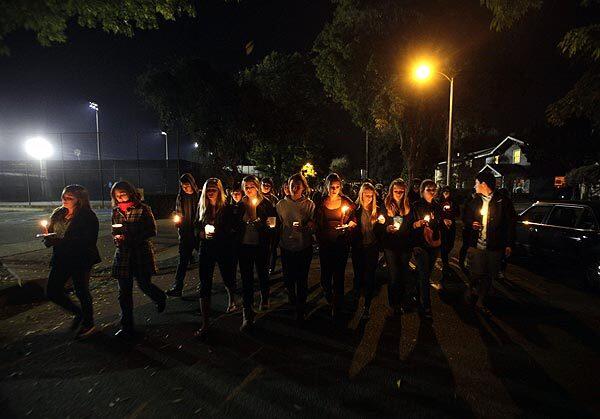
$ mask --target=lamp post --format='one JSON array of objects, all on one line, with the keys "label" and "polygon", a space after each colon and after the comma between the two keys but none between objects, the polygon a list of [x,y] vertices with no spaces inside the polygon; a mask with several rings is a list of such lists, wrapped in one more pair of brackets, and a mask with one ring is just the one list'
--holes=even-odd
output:
[{"label": "lamp post", "polygon": [[165,160],[168,161],[169,159],[168,142],[168,136],[167,132],[163,131],[162,130],[160,134],[165,136]]},{"label": "lamp post", "polygon": [[95,111],[96,132],[97,152],[97,156],[99,171],[100,190],[101,200],[101,206],[104,207],[104,196],[103,181],[102,172],[101,149],[100,145],[99,124],[99,108],[98,103],[89,101],[89,108]]},{"label": "lamp post", "polygon": [[[452,158],[451,151],[452,153],[452,129],[453,107],[453,93],[454,77],[449,76],[439,71],[434,71],[450,82],[449,105],[448,134],[447,135],[447,160],[446,181],[446,185],[450,186],[450,182]],[[431,68],[426,64],[420,64],[415,71],[415,77],[419,80],[425,80],[431,77]]]},{"label": "lamp post", "polygon": [[[44,138],[40,137],[33,137],[35,138],[28,139],[25,143],[25,149],[27,153],[32,157],[40,161],[40,186],[42,191],[42,195],[46,197],[44,190],[44,182],[43,184],[44,171],[43,160],[49,158],[53,154],[54,150],[52,144]],[[29,185],[28,186],[28,200],[31,206],[31,197]]]}]

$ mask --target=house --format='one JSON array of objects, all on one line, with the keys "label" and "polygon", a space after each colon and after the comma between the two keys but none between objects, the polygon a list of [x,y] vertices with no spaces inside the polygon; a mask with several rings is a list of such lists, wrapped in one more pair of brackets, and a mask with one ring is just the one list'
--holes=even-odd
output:
[{"label": "house", "polygon": [[[513,194],[529,194],[531,189],[530,170],[530,165],[523,149],[525,143],[511,136],[507,136],[495,146],[467,153],[457,153],[452,160],[451,181],[451,186],[458,189],[471,189],[474,185],[474,179],[479,172],[490,171],[496,177],[497,187],[507,188]],[[437,164],[434,177],[436,183],[445,184],[445,180],[447,161],[442,161]]]}]

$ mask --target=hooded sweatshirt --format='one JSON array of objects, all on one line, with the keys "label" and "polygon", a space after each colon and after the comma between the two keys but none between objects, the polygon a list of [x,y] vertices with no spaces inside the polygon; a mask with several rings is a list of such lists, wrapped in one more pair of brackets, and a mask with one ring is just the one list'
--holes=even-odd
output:
[{"label": "hooded sweatshirt", "polygon": [[[314,218],[314,212],[315,206],[314,202],[310,199],[303,197],[299,200],[295,202],[291,197],[287,196],[276,204],[276,209],[281,225],[280,245],[283,249],[291,251],[301,251],[312,245],[312,230],[308,228],[307,223]],[[299,222],[300,226],[299,230],[293,228],[293,222]]]}]

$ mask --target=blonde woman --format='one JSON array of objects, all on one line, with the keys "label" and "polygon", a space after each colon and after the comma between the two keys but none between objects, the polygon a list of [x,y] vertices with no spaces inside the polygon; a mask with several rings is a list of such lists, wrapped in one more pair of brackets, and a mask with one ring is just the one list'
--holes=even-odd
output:
[{"label": "blonde woman", "polygon": [[411,212],[409,201],[408,186],[403,179],[399,178],[392,181],[389,187],[388,193],[384,201],[383,218],[383,223],[376,223],[375,231],[380,241],[384,254],[389,275],[388,296],[390,307],[394,310],[394,314],[398,316],[402,314],[402,303],[405,297],[406,288],[409,277],[409,263],[411,255],[411,242],[410,238],[411,228],[408,219]]},{"label": "blonde woman", "polygon": [[[74,315],[71,329],[79,328],[75,337],[82,338],[91,335],[96,331],[94,324],[92,299],[89,289],[90,272],[93,265],[99,263],[101,259],[96,245],[99,228],[99,223],[95,213],[91,210],[88,192],[83,186],[74,184],[65,187],[61,195],[62,205],[53,212],[47,232],[55,234],[44,237],[44,244],[48,247],[52,247],[51,268],[47,284],[46,292],[48,299]],[[76,295],[80,302],[80,308],[65,294],[64,285],[70,277],[72,280]]]},{"label": "blonde woman", "polygon": [[234,215],[226,201],[226,197],[221,180],[214,178],[210,178],[204,183],[198,206],[198,222],[200,242],[199,255],[200,303],[203,321],[202,326],[196,333],[196,337],[205,337],[208,330],[210,318],[211,300],[212,287],[215,267],[218,264],[221,275],[228,293],[228,305],[227,312],[235,311],[235,276],[234,255],[232,251],[240,219]]},{"label": "blonde woman", "polygon": [[379,244],[374,231],[374,225],[383,219],[378,216],[382,215],[377,203],[377,195],[375,187],[370,183],[364,182],[359,189],[357,202],[358,206],[355,213],[357,227],[352,230],[352,259],[355,271],[355,275],[358,280],[355,286],[355,295],[358,300],[361,289],[364,288],[364,304],[362,318],[367,320],[370,316],[370,308],[375,285],[375,275],[379,254]]},{"label": "blonde woman", "polygon": [[238,256],[243,290],[243,321],[240,330],[245,331],[252,327],[254,320],[253,304],[254,300],[254,272],[255,268],[258,275],[261,295],[260,310],[263,311],[269,309],[269,283],[268,264],[271,239],[275,229],[270,227],[267,223],[269,219],[273,220],[276,215],[275,209],[271,202],[263,197],[260,188],[260,182],[255,176],[249,175],[242,180],[242,188],[245,194],[242,200],[244,208],[242,217],[243,225],[240,235],[240,243]]}]

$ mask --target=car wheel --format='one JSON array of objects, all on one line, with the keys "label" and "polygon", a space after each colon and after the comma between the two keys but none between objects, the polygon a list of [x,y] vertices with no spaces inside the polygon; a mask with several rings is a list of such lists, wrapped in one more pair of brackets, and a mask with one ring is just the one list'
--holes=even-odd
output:
[{"label": "car wheel", "polygon": [[600,290],[600,259],[595,259],[587,266],[586,271],[586,282],[588,287],[594,290]]}]

